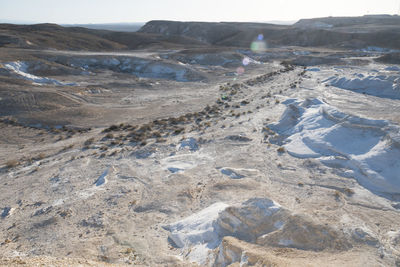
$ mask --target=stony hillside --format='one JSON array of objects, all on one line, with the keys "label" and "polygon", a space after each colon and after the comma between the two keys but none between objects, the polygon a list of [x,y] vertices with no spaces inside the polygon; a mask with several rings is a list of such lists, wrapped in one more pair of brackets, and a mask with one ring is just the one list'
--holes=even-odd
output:
[{"label": "stony hillside", "polygon": [[183,37],[176,36],[168,37],[159,35],[131,32],[117,32],[102,30],[89,29],[78,27],[64,27],[54,24],[20,25],[4,24],[0,24],[0,47],[28,48],[37,49],[44,49],[49,48],[61,50],[92,50],[96,51],[101,50],[113,51],[118,50],[154,48],[184,47],[185,45],[196,46],[203,45],[199,41],[182,36]]},{"label": "stony hillside", "polygon": [[252,42],[254,42],[259,34],[263,35],[268,46],[274,47],[283,45],[298,46],[319,46],[330,47],[361,48],[373,46],[395,49],[400,49],[400,18],[397,16],[363,16],[365,17],[347,18],[328,18],[301,20],[294,25],[290,26],[256,23],[230,23],[226,22],[216,23],[194,22],[156,21],[151,21],[144,25],[138,32],[162,34],[168,36],[176,35],[189,37],[215,45],[229,46],[250,47]]},{"label": "stony hillside", "polygon": [[361,49],[371,47],[377,47],[391,49],[400,49],[400,18],[396,16],[366,16],[353,18],[325,18],[301,20],[292,26],[261,23],[245,23],[223,22],[219,23],[201,22],[155,21],[148,22],[137,32],[121,32],[90,29],[79,27],[64,27],[54,24],[20,25],[0,24],[0,47],[26,48],[37,49],[78,50],[92,50],[101,51],[159,48],[163,49],[214,46],[249,48],[261,35],[266,47],[293,46],[342,48]]}]

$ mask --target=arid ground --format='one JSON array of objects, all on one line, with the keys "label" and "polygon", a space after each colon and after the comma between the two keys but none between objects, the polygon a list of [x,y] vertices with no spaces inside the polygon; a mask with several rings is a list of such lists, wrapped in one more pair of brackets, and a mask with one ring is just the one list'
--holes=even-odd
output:
[{"label": "arid ground", "polygon": [[330,18],[301,21],[292,26],[248,23],[194,23],[154,21],[148,23],[137,32],[117,32],[64,27],[48,24],[27,26],[0,24],[0,266],[123,266],[127,265],[150,266],[398,266],[400,262],[400,21],[399,16],[367,16],[359,18]]}]

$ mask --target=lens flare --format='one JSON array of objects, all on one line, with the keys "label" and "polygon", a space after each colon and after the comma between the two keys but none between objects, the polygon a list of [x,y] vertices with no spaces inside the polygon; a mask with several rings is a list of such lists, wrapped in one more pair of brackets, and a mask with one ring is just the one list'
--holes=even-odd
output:
[{"label": "lens flare", "polygon": [[244,74],[245,70],[243,67],[238,67],[236,70],[237,74],[240,75]]},{"label": "lens flare", "polygon": [[250,63],[250,59],[247,57],[246,57],[242,60],[242,64],[245,66],[249,65]]},{"label": "lens flare", "polygon": [[253,52],[257,53],[261,53],[266,51],[267,49],[267,45],[265,41],[262,41],[258,40],[253,42],[252,41],[250,48]]},{"label": "lens flare", "polygon": [[264,39],[264,35],[260,33],[257,37],[251,44],[250,48],[253,52],[257,53],[261,53],[266,51],[267,49],[267,44],[265,40]]}]

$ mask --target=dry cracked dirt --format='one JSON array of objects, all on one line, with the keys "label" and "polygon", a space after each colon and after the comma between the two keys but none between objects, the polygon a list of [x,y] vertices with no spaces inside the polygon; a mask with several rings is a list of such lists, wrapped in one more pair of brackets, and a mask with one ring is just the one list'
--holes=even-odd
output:
[{"label": "dry cracked dirt", "polygon": [[257,53],[233,48],[157,49],[122,52],[81,52],[8,48],[0,48],[0,266],[126,266],[398,266],[400,262],[400,65],[379,62],[375,59],[391,51],[282,47]]}]

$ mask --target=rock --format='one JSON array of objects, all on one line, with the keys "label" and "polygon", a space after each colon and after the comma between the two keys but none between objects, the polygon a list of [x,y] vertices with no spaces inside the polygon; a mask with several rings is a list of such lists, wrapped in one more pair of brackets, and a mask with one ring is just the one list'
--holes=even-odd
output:
[{"label": "rock", "polygon": [[4,207],[6,208],[3,208],[2,212],[0,216],[2,217],[0,218],[5,218],[10,215],[11,215],[14,209],[15,208],[8,207]]},{"label": "rock", "polygon": [[108,169],[104,171],[98,178],[95,182],[94,184],[97,186],[100,186],[106,183],[107,182],[107,178],[106,180],[109,170]]},{"label": "rock", "polygon": [[155,151],[148,148],[144,148],[146,149],[141,149],[134,152],[131,154],[134,156],[138,159],[145,159],[151,156]]},{"label": "rock", "polygon": [[231,136],[227,136],[225,139],[233,141],[244,142],[249,142],[253,140],[242,135],[229,135]]},{"label": "rock", "polygon": [[222,174],[226,175],[233,179],[240,179],[246,177],[243,175],[239,174],[233,170],[229,168],[223,168],[220,170]]},{"label": "rock", "polygon": [[198,150],[199,148],[199,146],[196,140],[197,139],[191,138],[183,140],[180,144],[179,149],[179,150],[184,149],[188,149],[193,152]]},{"label": "rock", "polygon": [[[230,206],[223,203],[216,203],[203,210],[175,223],[165,226],[170,233],[169,238],[174,245],[182,250],[189,260],[203,265],[210,264],[226,266],[231,263],[247,261],[241,257],[241,253],[228,253],[225,248],[219,247],[219,255],[215,249],[220,246],[224,237],[233,237],[247,243],[261,246],[286,247],[315,251],[327,249],[344,250],[351,248],[350,243],[339,233],[329,227],[316,224],[309,220],[297,215],[292,215],[290,211],[286,210],[270,199],[264,198],[252,198],[239,205]],[[221,253],[225,254],[221,260]]]}]

